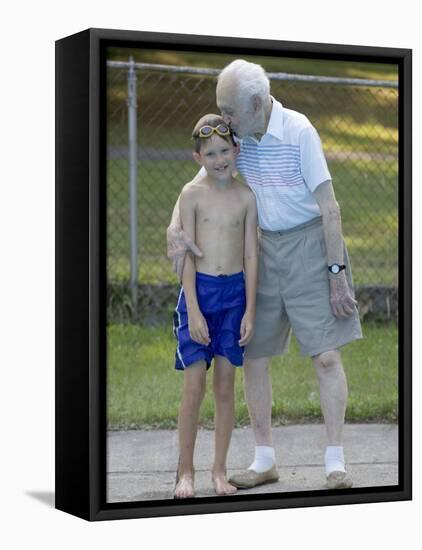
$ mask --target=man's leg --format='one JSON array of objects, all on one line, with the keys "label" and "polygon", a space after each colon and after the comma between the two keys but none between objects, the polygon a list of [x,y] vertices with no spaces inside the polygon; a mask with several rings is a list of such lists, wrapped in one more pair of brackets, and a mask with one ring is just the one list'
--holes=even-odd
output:
[{"label": "man's leg", "polygon": [[325,461],[327,480],[327,487],[332,488],[347,488],[352,486],[352,482],[345,472],[343,448],[343,431],[348,392],[346,378],[341,360],[341,353],[337,350],[331,350],[312,357],[312,361],[317,373],[319,383],[321,408],[324,417],[327,434],[327,447],[325,455]]},{"label": "man's leg", "polygon": [[271,419],[272,397],[272,390],[269,366],[270,362],[270,357],[250,359],[245,358],[244,369],[244,392],[255,440],[256,446],[272,446]]},{"label": "man's leg", "polygon": [[343,430],[348,391],[346,378],[342,364],[339,350],[332,350],[312,357],[312,361],[317,373],[320,389],[320,399],[327,432],[327,441],[329,446],[341,446],[343,443]]},{"label": "man's leg", "polygon": [[245,396],[255,440],[255,460],[249,467],[247,471],[231,477],[229,481],[239,488],[249,488],[265,483],[275,482],[279,478],[275,463],[275,454],[272,444],[271,422],[272,392],[270,373],[269,369],[270,357],[253,359],[245,357],[244,370],[244,386]]}]

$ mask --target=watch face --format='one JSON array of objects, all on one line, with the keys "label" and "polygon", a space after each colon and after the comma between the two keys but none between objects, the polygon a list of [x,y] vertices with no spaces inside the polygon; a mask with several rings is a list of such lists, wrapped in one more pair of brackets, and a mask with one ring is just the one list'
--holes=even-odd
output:
[{"label": "watch face", "polygon": [[331,267],[331,272],[335,274],[339,273],[340,269],[339,265],[335,264],[334,263]]}]

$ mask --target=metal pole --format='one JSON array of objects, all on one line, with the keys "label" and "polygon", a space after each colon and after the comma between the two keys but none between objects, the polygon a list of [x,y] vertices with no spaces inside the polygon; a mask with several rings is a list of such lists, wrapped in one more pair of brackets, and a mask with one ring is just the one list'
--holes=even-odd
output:
[{"label": "metal pole", "polygon": [[129,200],[130,222],[130,283],[132,302],[132,319],[135,323],[137,319],[138,293],[138,264],[137,251],[138,247],[137,240],[137,82],[136,67],[133,58],[130,56],[128,75],[128,147],[129,169]]}]

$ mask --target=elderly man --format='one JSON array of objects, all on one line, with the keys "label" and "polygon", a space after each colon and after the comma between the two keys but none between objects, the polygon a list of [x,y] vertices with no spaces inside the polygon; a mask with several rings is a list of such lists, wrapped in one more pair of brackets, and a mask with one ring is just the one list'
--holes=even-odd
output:
[{"label": "elderly man", "polygon": [[[327,435],[325,458],[326,487],[335,489],[352,487],[352,480],[346,472],[342,438],[347,397],[347,385],[339,348],[348,342],[362,337],[359,318],[354,297],[349,260],[342,236],[340,212],[318,134],[305,115],[285,108],[270,95],[270,83],[262,67],[242,60],[236,60],[224,68],[218,78],[216,93],[217,103],[223,117],[235,133],[240,145],[236,167],[257,198],[260,239],[259,277],[257,295],[255,333],[245,352],[244,379],[245,396],[256,443],[254,460],[247,470],[229,479],[240,489],[278,481],[275,453],[272,443],[271,422],[272,389],[269,368],[271,357],[287,353],[291,330],[295,334],[302,354],[310,357],[319,381],[321,407],[325,422]],[[168,253],[178,274],[182,273],[185,251],[190,248],[197,256],[202,253],[182,231],[177,202],[168,231]]]}]

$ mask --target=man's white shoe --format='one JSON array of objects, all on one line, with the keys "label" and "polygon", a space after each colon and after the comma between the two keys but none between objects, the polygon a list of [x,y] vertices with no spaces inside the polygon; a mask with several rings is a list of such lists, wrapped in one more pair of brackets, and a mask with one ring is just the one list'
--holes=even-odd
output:
[{"label": "man's white shoe", "polygon": [[353,486],[353,482],[350,476],[346,472],[340,471],[332,471],[327,477],[326,488],[331,489],[341,489],[350,488]]},{"label": "man's white shoe", "polygon": [[235,474],[229,478],[229,483],[240,489],[247,489],[255,487],[264,484],[277,482],[279,479],[279,475],[275,463],[269,470],[259,473],[253,470],[249,469],[244,471],[239,474]]}]

